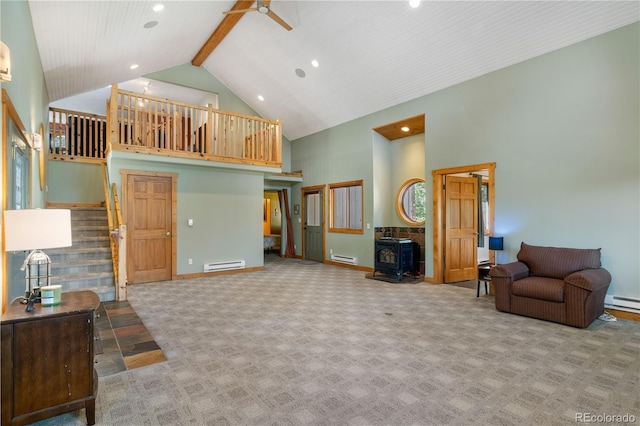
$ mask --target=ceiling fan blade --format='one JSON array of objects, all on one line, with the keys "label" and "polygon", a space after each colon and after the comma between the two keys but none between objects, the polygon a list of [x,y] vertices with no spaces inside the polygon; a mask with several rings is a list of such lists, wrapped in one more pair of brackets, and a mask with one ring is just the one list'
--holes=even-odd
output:
[{"label": "ceiling fan blade", "polygon": [[236,14],[249,12],[258,10],[258,8],[247,8],[249,9],[244,9],[234,10],[224,11],[223,14]]},{"label": "ceiling fan blade", "polygon": [[288,31],[292,31],[292,27],[288,24],[285,21],[272,11],[271,10],[267,13],[267,17],[268,16],[278,23],[284,28]]},{"label": "ceiling fan blade", "polygon": [[[262,6],[269,8],[270,6],[271,0],[263,0],[262,2],[258,2],[262,4]],[[260,6],[259,3],[258,6]]]},{"label": "ceiling fan blade", "polygon": [[[242,14],[236,14],[232,15],[225,15],[220,23],[192,60],[192,65],[196,66],[200,66],[220,43],[242,17]],[[237,0],[231,10],[236,10],[248,8],[254,3],[254,0]]]}]

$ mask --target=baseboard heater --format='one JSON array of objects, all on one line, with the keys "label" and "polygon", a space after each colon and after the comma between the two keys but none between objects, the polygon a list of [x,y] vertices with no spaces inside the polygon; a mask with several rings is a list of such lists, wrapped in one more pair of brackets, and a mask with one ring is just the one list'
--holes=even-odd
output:
[{"label": "baseboard heater", "polygon": [[217,262],[209,263],[204,263],[204,272],[208,272],[223,271],[228,270],[241,269],[245,268],[245,260],[236,260],[234,261]]},{"label": "baseboard heater", "polygon": [[607,308],[622,310],[636,313],[640,313],[640,299],[627,297],[618,296],[610,295],[606,295],[604,303]]},{"label": "baseboard heater", "polygon": [[357,265],[358,263],[358,259],[359,258],[350,256],[338,255],[331,254],[331,260],[335,262],[349,264],[353,265]]}]

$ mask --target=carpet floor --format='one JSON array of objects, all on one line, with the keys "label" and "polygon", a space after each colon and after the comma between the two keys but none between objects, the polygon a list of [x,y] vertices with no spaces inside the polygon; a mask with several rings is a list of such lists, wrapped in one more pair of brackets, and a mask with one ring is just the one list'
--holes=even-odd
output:
[{"label": "carpet floor", "polygon": [[[166,361],[101,377],[96,404],[96,424],[105,425],[571,425],[586,415],[633,416],[636,425],[640,416],[640,323],[624,320],[609,322],[597,320],[585,330],[495,311],[493,296],[482,294],[476,298],[476,287],[422,284],[400,285],[365,278],[365,272],[323,264],[311,265],[288,259],[265,263],[265,271],[132,286],[128,289],[129,301],[164,354]],[[39,422],[43,425],[82,425],[86,421],[82,410]]]}]

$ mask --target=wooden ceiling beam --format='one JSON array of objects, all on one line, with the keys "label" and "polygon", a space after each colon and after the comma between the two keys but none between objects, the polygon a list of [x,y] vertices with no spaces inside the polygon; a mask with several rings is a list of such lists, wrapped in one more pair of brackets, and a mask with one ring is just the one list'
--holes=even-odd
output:
[{"label": "wooden ceiling beam", "polygon": [[[226,14],[223,19],[193,59],[191,63],[195,66],[200,66],[220,43],[237,23],[245,13],[237,13],[235,14]],[[255,0],[238,0],[231,9],[231,11],[250,8],[254,1]]]}]

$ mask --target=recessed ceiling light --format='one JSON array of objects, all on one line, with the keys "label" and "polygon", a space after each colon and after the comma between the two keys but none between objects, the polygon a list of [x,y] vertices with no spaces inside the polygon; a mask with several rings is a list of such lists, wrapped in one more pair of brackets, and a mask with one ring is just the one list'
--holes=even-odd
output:
[{"label": "recessed ceiling light", "polygon": [[314,58],[311,62],[312,66],[316,68],[319,67],[319,62],[315,59]]},{"label": "recessed ceiling light", "polygon": [[402,126],[404,127],[401,127],[401,130],[404,132],[409,132],[410,130],[410,128],[406,126]]},{"label": "recessed ceiling light", "polygon": [[138,64],[132,64],[130,67],[131,70],[133,70],[138,68]]},{"label": "recessed ceiling light", "polygon": [[307,75],[306,74],[305,71],[300,68],[297,68],[295,71],[295,73],[298,77],[303,78]]},{"label": "recessed ceiling light", "polygon": [[157,4],[153,6],[153,11],[158,12],[163,10],[164,9],[164,5],[160,4]]},{"label": "recessed ceiling light", "polygon": [[148,29],[151,28],[155,27],[158,23],[158,21],[150,21],[144,24],[144,28]]},{"label": "recessed ceiling light", "polygon": [[261,101],[264,101],[264,97],[262,95],[258,95],[258,99]]},{"label": "recessed ceiling light", "polygon": [[415,8],[419,7],[420,3],[420,0],[409,0],[409,3],[410,7]]}]

